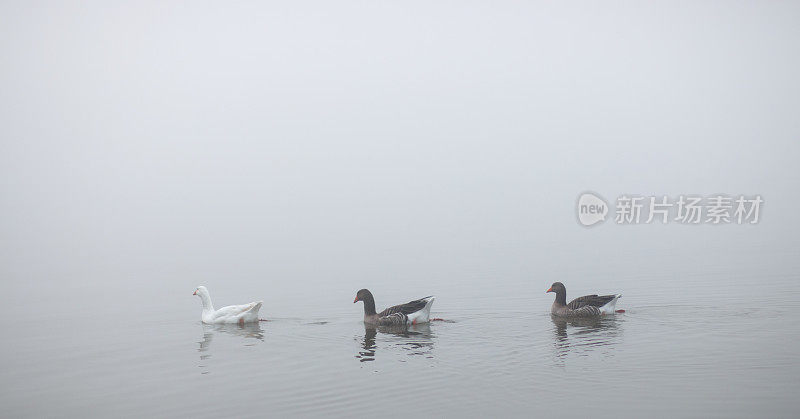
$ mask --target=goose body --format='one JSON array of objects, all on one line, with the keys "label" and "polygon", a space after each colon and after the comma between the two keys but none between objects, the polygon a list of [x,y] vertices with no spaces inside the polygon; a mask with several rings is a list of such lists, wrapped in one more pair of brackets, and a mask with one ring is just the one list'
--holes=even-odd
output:
[{"label": "goose body", "polygon": [[223,307],[217,310],[214,309],[208,290],[203,286],[199,286],[195,291],[193,295],[200,296],[203,307],[201,318],[202,322],[208,324],[240,324],[258,322],[258,312],[262,305],[261,301],[240,305],[235,305]]},{"label": "goose body", "polygon": [[551,314],[556,316],[565,317],[596,317],[615,313],[615,307],[617,300],[623,295],[619,294],[605,295],[600,296],[595,294],[579,297],[566,304],[566,290],[563,284],[559,282],[555,282],[546,292],[552,292],[556,293],[556,297],[551,309]]},{"label": "goose body", "polygon": [[370,291],[366,289],[363,289],[358,292],[354,302],[363,301],[364,305],[364,323],[382,326],[389,325],[409,325],[429,322],[430,313],[431,307],[435,298],[431,296],[426,297],[403,304],[390,307],[379,313],[376,314],[374,298]]}]

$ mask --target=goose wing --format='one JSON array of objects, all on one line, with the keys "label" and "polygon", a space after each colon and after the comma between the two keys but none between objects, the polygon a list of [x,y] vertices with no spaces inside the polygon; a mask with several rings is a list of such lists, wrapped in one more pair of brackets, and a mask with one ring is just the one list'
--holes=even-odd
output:
[{"label": "goose wing", "polygon": [[402,314],[404,317],[421,310],[424,309],[428,301],[431,296],[416,300],[403,304],[390,307],[378,314],[378,317],[381,318],[390,316],[398,314]]},{"label": "goose wing", "polygon": [[408,321],[408,315],[401,312],[396,312],[385,316],[379,317],[378,322],[378,326],[386,326],[405,325]]},{"label": "goose wing", "polygon": [[600,296],[596,295],[590,295],[579,297],[573,300],[568,304],[567,303],[567,308],[575,310],[581,309],[585,307],[601,307],[608,303],[616,297],[615,295],[608,295]]},{"label": "goose wing", "polygon": [[599,307],[589,305],[585,305],[570,312],[570,315],[580,317],[593,317],[600,316],[602,313]]},{"label": "goose wing", "polygon": [[242,315],[252,310],[258,311],[263,303],[261,302],[252,302],[252,303],[241,305],[235,305],[223,307],[216,311],[214,314],[213,320],[217,320],[225,318],[237,317]]}]

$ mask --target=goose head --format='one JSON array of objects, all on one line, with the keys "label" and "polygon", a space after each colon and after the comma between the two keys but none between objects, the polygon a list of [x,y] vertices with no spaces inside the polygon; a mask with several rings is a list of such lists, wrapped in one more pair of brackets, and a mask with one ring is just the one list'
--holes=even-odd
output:
[{"label": "goose head", "polygon": [[202,297],[204,295],[208,295],[208,291],[207,291],[206,287],[202,286],[198,286],[200,287],[197,287],[193,294],[194,295],[198,295]]},{"label": "goose head", "polygon": [[557,294],[562,293],[566,294],[566,290],[564,285],[560,282],[556,282],[551,285],[551,287],[545,292],[548,293],[553,292]]},{"label": "goose head", "polygon": [[366,289],[362,289],[357,292],[354,302],[355,303],[362,301],[364,302],[364,311],[366,316],[372,316],[376,314],[375,307],[375,303],[374,298],[370,291]]},{"label": "goose head", "polygon": [[353,303],[356,303],[360,301],[367,301],[371,300],[375,301],[371,293],[368,289],[362,289],[357,292],[357,293]]},{"label": "goose head", "polygon": [[213,310],[213,305],[211,301],[210,295],[206,287],[202,286],[198,286],[194,292],[193,295],[200,297],[204,310]]},{"label": "goose head", "polygon": [[552,292],[556,294],[554,305],[561,306],[566,305],[566,289],[564,285],[560,282],[554,282],[551,286],[546,292]]}]

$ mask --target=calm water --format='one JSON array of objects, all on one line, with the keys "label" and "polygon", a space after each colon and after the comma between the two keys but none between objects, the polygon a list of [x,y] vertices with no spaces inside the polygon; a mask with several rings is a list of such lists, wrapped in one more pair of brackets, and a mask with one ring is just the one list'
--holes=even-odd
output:
[{"label": "calm water", "polygon": [[[543,293],[549,283],[518,282],[515,294],[486,286],[482,293],[473,287],[454,288],[452,297],[438,295],[433,315],[446,320],[405,330],[369,330],[359,321],[362,307],[344,299],[324,305],[325,295],[296,310],[330,311],[331,315],[316,317],[282,317],[273,315],[267,302],[261,314],[271,320],[247,327],[202,325],[199,321],[200,304],[186,290],[179,303],[139,310],[136,318],[124,314],[125,305],[113,316],[97,316],[86,310],[72,316],[3,324],[3,333],[0,405],[5,417],[76,416],[172,416],[213,417],[281,415],[306,416],[350,416],[365,409],[372,415],[394,417],[417,411],[424,416],[470,416],[550,414],[589,415],[596,417],[792,417],[797,409],[800,369],[796,347],[800,334],[794,315],[800,308],[800,293],[793,275],[777,274],[755,278],[749,273],[729,274],[726,287],[713,289],[710,274],[689,275],[680,282],[693,288],[690,294],[674,288],[659,275],[649,277],[627,274],[611,282],[625,295],[618,306],[628,313],[597,321],[573,322],[556,321],[547,314],[553,295]],[[567,297],[581,295],[583,283],[576,277]],[[392,303],[418,296],[399,291]],[[377,293],[378,305],[386,305],[383,295]]]}]

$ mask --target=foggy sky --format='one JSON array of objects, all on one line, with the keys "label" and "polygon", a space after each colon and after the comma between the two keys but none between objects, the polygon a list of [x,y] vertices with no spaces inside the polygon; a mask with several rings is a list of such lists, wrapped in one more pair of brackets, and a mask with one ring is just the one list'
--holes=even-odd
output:
[{"label": "foggy sky", "polygon": [[[143,294],[162,303],[178,300],[195,310],[196,300],[183,301],[199,283],[230,303],[264,299],[274,308],[301,294],[346,301],[362,286],[410,297],[454,293],[461,284],[517,293],[524,283],[540,294],[558,275],[590,272],[610,277],[629,266],[666,270],[711,249],[721,249],[735,264],[754,247],[774,254],[772,268],[792,274],[797,267],[797,217],[800,145],[800,7],[793,2],[448,2],[4,2],[0,7],[0,130],[0,272],[5,310],[28,300],[69,297],[69,305],[96,300],[106,311]],[[619,226],[607,223],[588,230],[575,222],[575,198],[588,189],[614,200],[618,195],[761,194],[766,201],[758,226]]]}]

